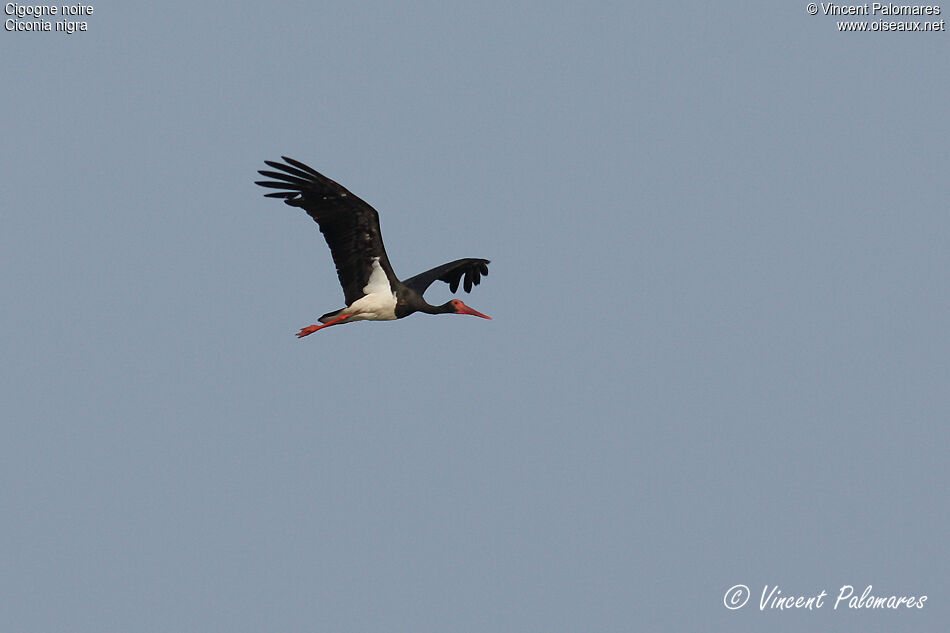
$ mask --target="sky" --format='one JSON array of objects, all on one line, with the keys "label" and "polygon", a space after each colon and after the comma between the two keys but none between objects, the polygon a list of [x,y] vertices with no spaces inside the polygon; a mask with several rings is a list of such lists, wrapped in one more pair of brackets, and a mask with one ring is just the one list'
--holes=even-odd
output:
[{"label": "sky", "polygon": [[[3,66],[0,233],[0,429],[0,630],[14,632],[331,632],[939,631],[950,618],[946,533],[950,394],[948,33],[883,31],[882,23],[944,20],[950,5],[934,17],[810,15],[807,2],[653,3],[173,2],[95,2],[84,31],[55,32],[0,31]],[[329,254],[315,224],[302,212],[261,196],[255,171],[283,155],[309,163],[377,208],[390,260],[403,279],[460,256],[491,259],[490,274],[464,301],[494,320],[421,315],[390,323],[355,323],[296,340],[294,332],[344,304]],[[848,606],[852,596],[915,597],[918,607],[894,609]],[[819,607],[778,609],[770,597],[817,597]],[[840,33],[838,20],[866,22],[875,31]],[[441,283],[426,298],[440,304],[453,295]]]}]

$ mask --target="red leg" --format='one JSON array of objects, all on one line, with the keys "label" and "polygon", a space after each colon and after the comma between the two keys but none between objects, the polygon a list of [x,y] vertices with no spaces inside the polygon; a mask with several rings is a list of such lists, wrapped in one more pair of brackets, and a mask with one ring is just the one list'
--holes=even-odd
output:
[{"label": "red leg", "polygon": [[323,324],[317,325],[311,325],[303,328],[295,335],[299,338],[302,338],[311,334],[321,329],[338,323],[352,316],[351,314],[343,314]]}]

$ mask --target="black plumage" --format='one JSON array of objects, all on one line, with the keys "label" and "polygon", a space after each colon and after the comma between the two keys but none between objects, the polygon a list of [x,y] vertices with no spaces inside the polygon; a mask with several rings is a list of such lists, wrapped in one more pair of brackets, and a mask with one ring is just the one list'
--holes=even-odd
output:
[{"label": "black plumage", "polygon": [[[488,273],[489,259],[464,258],[437,267],[400,282],[394,272],[387,256],[380,231],[378,213],[374,208],[339,184],[299,161],[283,156],[284,162],[264,161],[268,166],[280,171],[260,170],[260,174],[273,180],[255,182],[260,186],[278,190],[264,196],[283,199],[286,204],[304,209],[317,223],[331,251],[347,307],[325,315],[319,319],[327,325],[349,318],[378,319],[401,318],[417,311],[432,313],[457,313],[484,316],[456,300],[435,307],[429,304],[421,297],[434,281],[444,281],[454,293],[461,283],[467,293]],[[367,295],[366,290],[374,269],[374,261],[384,271],[396,301],[394,316],[372,316],[359,312],[342,316],[354,303]]]}]

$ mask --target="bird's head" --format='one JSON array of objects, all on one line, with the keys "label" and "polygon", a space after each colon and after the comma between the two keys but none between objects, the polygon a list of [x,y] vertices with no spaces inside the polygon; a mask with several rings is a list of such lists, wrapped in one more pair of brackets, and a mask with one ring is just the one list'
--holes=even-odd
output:
[{"label": "bird's head", "polygon": [[466,305],[461,300],[453,299],[441,306],[442,310],[446,313],[463,314],[471,315],[487,319],[491,319],[492,318],[477,311]]}]

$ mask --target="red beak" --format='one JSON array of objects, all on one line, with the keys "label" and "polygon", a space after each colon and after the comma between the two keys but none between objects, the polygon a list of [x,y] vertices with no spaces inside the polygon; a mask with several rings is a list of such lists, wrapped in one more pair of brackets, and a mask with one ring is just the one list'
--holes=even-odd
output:
[{"label": "red beak", "polygon": [[491,320],[491,317],[477,311],[471,308],[460,301],[457,307],[457,314],[464,314],[471,315]]}]

